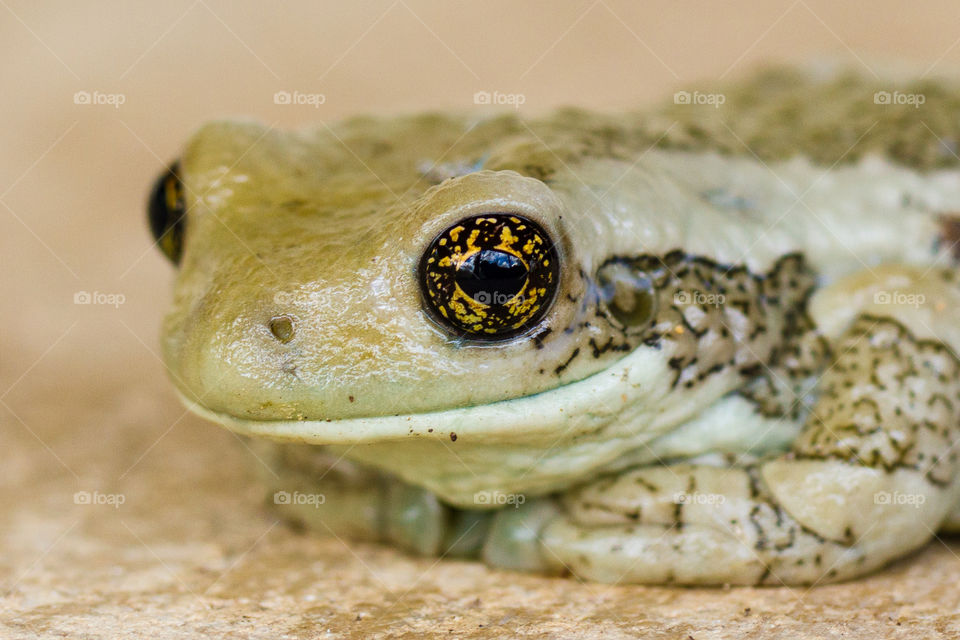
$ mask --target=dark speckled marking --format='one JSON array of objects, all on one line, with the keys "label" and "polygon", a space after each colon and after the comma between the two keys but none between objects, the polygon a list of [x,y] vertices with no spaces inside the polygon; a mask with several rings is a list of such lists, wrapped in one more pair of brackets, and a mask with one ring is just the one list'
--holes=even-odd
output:
[{"label": "dark speckled marking", "polygon": [[797,458],[836,459],[889,471],[904,468],[920,471],[933,485],[946,486],[955,475],[957,456],[953,442],[956,428],[960,423],[960,392],[957,388],[960,364],[949,348],[937,341],[916,339],[908,330],[895,320],[862,314],[836,348],[844,357],[826,372],[818,387],[818,402],[793,448]]},{"label": "dark speckled marking", "polygon": [[[746,381],[758,378],[745,387],[745,392],[767,415],[797,414],[797,398],[803,396],[813,375],[822,369],[830,354],[826,341],[816,333],[807,313],[807,301],[815,286],[815,276],[800,254],[785,255],[765,274],[755,274],[742,265],[728,265],[675,250],[662,256],[611,257],[600,266],[594,279],[599,282],[631,281],[625,274],[634,273],[633,281],[651,286],[655,299],[648,303],[653,312],[643,324],[626,326],[619,319],[637,317],[613,308],[623,300],[631,301],[630,296],[614,296],[595,286],[594,316],[581,321],[579,327],[594,325],[608,328],[604,338],[591,337],[586,350],[578,347],[553,373],[561,375],[575,358],[588,355],[598,359],[609,353],[630,351],[641,344],[658,349],[671,344],[672,388],[692,389],[712,376],[733,368]],[[786,386],[772,381],[788,381]]]},{"label": "dark speckled marking", "polygon": [[938,251],[946,250],[950,252],[954,259],[960,260],[960,213],[943,214],[940,218],[940,236],[938,240]]},{"label": "dark speckled marking", "polygon": [[580,347],[574,349],[569,358],[563,363],[555,368],[555,373],[558,375],[562,373],[569,365],[580,353]]},{"label": "dark speckled marking", "polygon": [[[861,314],[835,344],[835,359],[818,384],[818,397],[800,435],[780,461],[792,464],[799,460],[840,461],[854,467],[871,467],[887,473],[903,470],[914,472],[927,480],[927,500],[952,500],[952,492],[939,490],[954,485],[959,461],[954,446],[960,426],[960,362],[950,348],[937,340],[921,339],[893,318]],[[876,531],[871,542],[861,543],[876,523],[859,521],[853,514],[834,539],[826,539],[792,516],[774,497],[763,479],[762,468],[766,460],[727,470],[724,474],[742,474],[745,494],[734,492],[729,506],[739,517],[732,520],[729,533],[742,543],[751,545],[762,570],[745,578],[758,584],[811,583],[852,577],[896,556],[887,543],[876,543],[883,530]],[[662,558],[666,570],[681,559],[687,527],[714,525],[716,521],[700,506],[673,498],[671,511],[655,508],[670,499],[668,489],[659,489],[645,479],[653,469],[640,467],[597,481],[572,492],[564,501],[579,523],[588,528],[603,523],[658,525],[679,537],[670,544],[676,555]],[[698,490],[706,494],[723,489],[709,484],[714,476],[704,470],[704,482],[695,482],[698,467],[686,464],[672,465],[672,474],[691,495]],[[724,574],[722,565],[705,568],[705,576]],[[629,549],[620,539],[614,543]],[[640,508],[652,504],[652,511]]]}]

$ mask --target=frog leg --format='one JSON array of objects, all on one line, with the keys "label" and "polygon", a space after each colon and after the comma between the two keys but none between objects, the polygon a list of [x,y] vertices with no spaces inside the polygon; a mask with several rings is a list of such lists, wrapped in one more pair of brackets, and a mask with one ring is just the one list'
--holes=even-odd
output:
[{"label": "frog leg", "polygon": [[[901,304],[880,296],[842,329],[834,326],[834,361],[819,381],[816,400],[800,434],[787,454],[741,468],[676,465],[636,469],[588,484],[563,496],[564,515],[546,525],[539,536],[547,562],[586,578],[608,582],[711,584],[806,584],[845,579],[873,570],[923,545],[949,516],[960,498],[955,444],[960,436],[960,363],[955,354],[960,296],[950,274],[904,268],[897,271]],[[844,284],[861,292],[877,285],[879,275],[870,283]]]},{"label": "frog leg", "polygon": [[478,555],[492,520],[492,512],[456,509],[444,504],[431,492],[332,453],[322,446],[256,440],[248,443],[265,464],[259,466],[262,481],[269,487],[268,502],[286,520],[314,532],[350,540],[361,540],[388,543],[418,555],[448,555],[460,557],[473,557]]},{"label": "frog leg", "polygon": [[943,533],[954,534],[960,533],[960,504],[953,507],[953,509],[941,525],[939,531]]},{"label": "frog leg", "polygon": [[417,555],[471,558],[481,557],[492,566],[545,573],[553,570],[540,554],[538,533],[544,524],[558,515],[559,509],[551,498],[526,500],[525,496],[515,496],[508,506],[489,510],[470,510],[454,508],[441,502],[434,494],[369,467],[337,456],[322,446],[256,440],[249,443],[264,464],[259,466],[262,481],[269,486],[271,506],[287,521],[316,533],[349,540],[362,540],[390,544]]}]

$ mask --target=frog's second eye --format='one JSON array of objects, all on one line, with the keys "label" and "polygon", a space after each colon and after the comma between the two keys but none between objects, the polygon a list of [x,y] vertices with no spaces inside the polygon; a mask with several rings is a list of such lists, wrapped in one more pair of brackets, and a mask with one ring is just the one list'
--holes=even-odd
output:
[{"label": "frog's second eye", "polygon": [[547,312],[556,293],[559,279],[559,258],[554,243],[539,224],[522,216],[506,213],[493,213],[464,219],[440,233],[423,254],[419,267],[420,286],[427,307],[437,321],[453,333],[477,339],[502,339],[514,336],[534,326]]},{"label": "frog's second eye", "polygon": [[185,204],[182,184],[178,174],[179,167],[175,163],[157,179],[150,193],[148,204],[148,215],[151,232],[162,252],[175,264],[179,264],[183,248],[185,221]]}]

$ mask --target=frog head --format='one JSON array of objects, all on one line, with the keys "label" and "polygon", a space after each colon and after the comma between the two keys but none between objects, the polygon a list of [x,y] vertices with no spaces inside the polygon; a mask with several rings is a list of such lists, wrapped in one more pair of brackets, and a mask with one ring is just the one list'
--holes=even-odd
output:
[{"label": "frog head", "polygon": [[152,217],[161,246],[178,264],[175,300],[164,325],[163,352],[175,382],[187,398],[213,412],[245,420],[323,422],[362,417],[405,416],[489,404],[552,390],[601,370],[610,358],[573,356],[607,340],[605,328],[588,323],[596,298],[589,295],[594,267],[589,258],[603,253],[596,229],[586,224],[565,191],[511,170],[477,169],[434,184],[422,174],[416,147],[393,151],[315,134],[278,132],[250,124],[214,123],[197,132],[172,172],[161,177],[152,199]]},{"label": "frog head", "polygon": [[[531,168],[530,141],[516,135],[503,145],[503,120],[470,129],[467,123],[437,115],[387,120],[356,119],[334,129],[282,132],[251,123],[221,122],[207,125],[191,139],[177,163],[157,183],[150,201],[151,223],[160,247],[177,265],[174,300],[163,326],[162,346],[166,365],[184,401],[193,410],[240,433],[321,444],[369,444],[437,438],[461,443],[552,442],[595,430],[620,415],[635,419],[644,399],[668,392],[665,358],[656,348],[641,348],[630,326],[648,324],[655,304],[648,287],[611,267],[610,256],[623,249],[629,229],[615,229],[616,216],[597,216],[595,197],[581,180],[556,169]],[[442,180],[422,165],[443,158],[445,167],[458,167]],[[649,403],[650,416],[664,411]]]}]

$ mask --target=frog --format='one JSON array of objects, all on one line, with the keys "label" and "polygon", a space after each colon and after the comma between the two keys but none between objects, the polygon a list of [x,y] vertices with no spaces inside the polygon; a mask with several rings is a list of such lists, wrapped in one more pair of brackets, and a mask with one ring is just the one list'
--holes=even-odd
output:
[{"label": "frog", "polygon": [[921,106],[877,99],[893,87],[858,73],[772,68],[714,88],[723,101],[678,100],[617,114],[567,107],[534,118],[517,113],[423,113],[349,118],[285,131],[246,120],[214,120],[197,131],[151,189],[147,210],[155,243],[176,267],[173,298],[162,327],[162,355],[177,394],[189,410],[236,433],[255,458],[271,507],[297,527],[343,540],[388,544],[415,555],[478,560],[493,568],[611,583],[702,585],[811,585],[859,578],[910,554],[942,532],[960,530],[960,482],[956,446],[960,430],[960,250],[959,89],[947,80],[901,81],[896,90],[926,97]]}]

